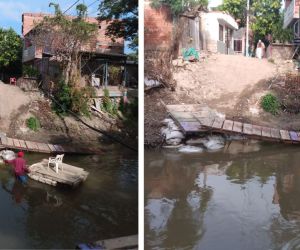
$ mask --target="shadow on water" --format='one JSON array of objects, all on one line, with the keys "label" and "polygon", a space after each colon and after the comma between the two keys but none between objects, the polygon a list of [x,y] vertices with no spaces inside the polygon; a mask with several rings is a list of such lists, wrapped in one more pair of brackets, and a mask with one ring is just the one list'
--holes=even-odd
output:
[{"label": "shadow on water", "polygon": [[[0,190],[1,208],[0,219],[1,223],[0,232],[0,248],[74,248],[78,243],[87,242],[93,242],[100,239],[118,237],[138,233],[138,189],[137,185],[138,168],[137,155],[122,151],[118,148],[112,148],[109,154],[88,156],[66,156],[64,162],[83,168],[90,173],[87,179],[82,185],[75,189],[63,187],[57,188],[30,180],[26,188],[14,179],[9,166],[1,166],[0,173],[1,186]],[[29,165],[49,156],[38,154],[26,154],[25,158]]]},{"label": "shadow on water", "polygon": [[175,150],[166,150],[161,152],[149,151],[145,152],[145,249],[213,249],[298,249],[300,244],[300,198],[300,170],[299,166],[300,158],[299,147],[274,144],[251,142],[233,142],[220,151],[191,154],[185,154],[179,153]]}]

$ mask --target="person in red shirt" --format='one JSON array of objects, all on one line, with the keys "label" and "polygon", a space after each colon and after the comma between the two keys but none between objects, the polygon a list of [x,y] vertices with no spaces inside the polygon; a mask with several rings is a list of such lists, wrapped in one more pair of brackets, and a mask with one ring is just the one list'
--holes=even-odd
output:
[{"label": "person in red shirt", "polygon": [[26,166],[26,162],[23,157],[24,157],[24,153],[22,152],[18,152],[17,157],[16,159],[12,160],[5,161],[5,162],[13,165],[14,167],[14,172],[15,176],[21,183],[26,184],[27,182],[27,177],[26,172],[29,172],[28,168]]}]

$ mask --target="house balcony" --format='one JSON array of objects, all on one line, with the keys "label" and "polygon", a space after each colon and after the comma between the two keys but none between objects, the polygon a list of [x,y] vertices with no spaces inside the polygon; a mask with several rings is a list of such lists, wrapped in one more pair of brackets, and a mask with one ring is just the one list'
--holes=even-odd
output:
[{"label": "house balcony", "polygon": [[293,0],[285,10],[284,13],[284,23],[283,28],[287,28],[291,26],[295,21],[297,19],[299,19],[299,1],[297,0]]}]

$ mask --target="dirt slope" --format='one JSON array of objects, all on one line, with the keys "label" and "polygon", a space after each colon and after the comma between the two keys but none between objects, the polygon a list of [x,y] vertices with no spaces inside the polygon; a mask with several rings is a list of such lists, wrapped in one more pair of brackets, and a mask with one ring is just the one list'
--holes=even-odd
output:
[{"label": "dirt slope", "polygon": [[4,83],[0,81],[0,130],[7,130],[10,123],[10,119],[9,121],[10,116],[19,110],[21,106],[26,105],[28,105],[32,99],[21,90],[18,87],[5,84]]},{"label": "dirt slope", "polygon": [[254,58],[247,58],[243,56],[233,55],[221,55],[217,54],[211,56],[200,62],[188,64],[185,69],[180,69],[175,72],[174,77],[177,83],[178,94],[188,93],[190,97],[196,101],[206,102],[211,105],[226,106],[228,107],[235,106],[240,94],[253,87],[261,81],[273,77],[276,73],[276,65],[267,61],[266,59],[261,60]]}]

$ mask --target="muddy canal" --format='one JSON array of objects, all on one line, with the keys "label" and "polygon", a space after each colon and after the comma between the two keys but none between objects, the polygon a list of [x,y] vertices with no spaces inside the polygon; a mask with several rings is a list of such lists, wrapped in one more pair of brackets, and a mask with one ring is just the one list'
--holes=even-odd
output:
[{"label": "muddy canal", "polygon": [[[99,156],[67,156],[63,161],[88,170],[90,174],[85,182],[76,190],[57,188],[33,181],[30,181],[27,188],[17,185],[8,166],[0,166],[0,198],[1,202],[0,217],[0,248],[74,248],[79,243],[91,242],[102,239],[137,234],[138,220],[138,185],[138,163],[135,155],[117,148],[111,148],[107,154]],[[49,156],[48,155],[32,154],[26,154],[25,158],[29,163],[33,163]]]},{"label": "muddy canal", "polygon": [[182,249],[229,250],[280,249],[300,249],[300,148],[296,146],[261,144],[253,142],[233,142],[218,152],[210,152],[187,154],[179,153],[174,150],[166,150],[162,152],[145,151],[145,249]]}]

